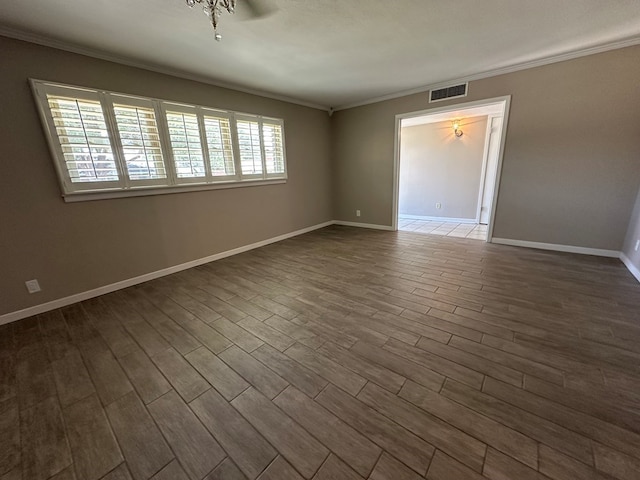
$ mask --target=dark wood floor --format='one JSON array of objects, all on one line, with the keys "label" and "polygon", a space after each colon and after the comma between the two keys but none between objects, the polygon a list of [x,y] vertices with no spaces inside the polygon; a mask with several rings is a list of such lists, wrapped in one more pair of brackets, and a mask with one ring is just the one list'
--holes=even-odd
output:
[{"label": "dark wood floor", "polygon": [[332,227],[52,312],[0,327],[0,479],[219,480],[287,480],[300,479],[445,480],[640,479],[640,287],[619,261],[485,244],[476,240]]}]

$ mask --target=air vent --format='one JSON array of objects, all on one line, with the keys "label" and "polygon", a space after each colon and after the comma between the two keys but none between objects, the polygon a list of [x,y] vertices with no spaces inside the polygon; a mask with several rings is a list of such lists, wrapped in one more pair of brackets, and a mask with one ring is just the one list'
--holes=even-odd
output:
[{"label": "air vent", "polygon": [[459,97],[463,97],[467,95],[467,91],[468,83],[446,87],[430,91],[430,103],[445,100],[450,98]]}]

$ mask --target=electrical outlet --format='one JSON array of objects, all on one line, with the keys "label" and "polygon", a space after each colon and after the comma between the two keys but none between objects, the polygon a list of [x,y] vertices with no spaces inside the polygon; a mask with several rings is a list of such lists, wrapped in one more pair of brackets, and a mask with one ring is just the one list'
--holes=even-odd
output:
[{"label": "electrical outlet", "polygon": [[640,240],[639,238],[636,242],[635,246],[634,251],[638,251],[640,247]]},{"label": "electrical outlet", "polygon": [[356,210],[356,216],[359,217],[361,216],[361,212],[360,210]]},{"label": "electrical outlet", "polygon": [[33,279],[33,280],[26,281],[25,284],[27,289],[30,294],[36,293],[41,291],[41,288],[39,284],[37,279]]},{"label": "electrical outlet", "polygon": [[442,208],[442,204],[439,202],[437,202],[435,206],[436,206],[437,209],[441,209]]}]

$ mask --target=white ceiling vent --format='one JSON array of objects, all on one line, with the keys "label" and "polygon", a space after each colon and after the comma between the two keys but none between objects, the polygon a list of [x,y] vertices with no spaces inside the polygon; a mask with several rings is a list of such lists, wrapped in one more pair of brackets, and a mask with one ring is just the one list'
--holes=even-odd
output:
[{"label": "white ceiling vent", "polygon": [[433,90],[430,90],[430,94],[429,101],[430,103],[444,100],[457,97],[463,97],[467,95],[468,83],[464,83],[459,85],[451,86]]}]

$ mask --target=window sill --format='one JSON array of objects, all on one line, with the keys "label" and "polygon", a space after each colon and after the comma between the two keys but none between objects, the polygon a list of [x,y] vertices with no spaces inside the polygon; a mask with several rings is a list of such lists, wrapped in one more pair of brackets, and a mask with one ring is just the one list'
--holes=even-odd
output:
[{"label": "window sill", "polygon": [[251,180],[213,183],[207,184],[189,184],[173,186],[155,186],[137,187],[126,189],[107,190],[95,191],[83,191],[71,193],[63,195],[64,201],[68,203],[119,198],[171,194],[212,190],[259,186],[282,184],[287,182],[287,178],[275,178],[264,180]]}]

